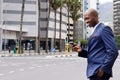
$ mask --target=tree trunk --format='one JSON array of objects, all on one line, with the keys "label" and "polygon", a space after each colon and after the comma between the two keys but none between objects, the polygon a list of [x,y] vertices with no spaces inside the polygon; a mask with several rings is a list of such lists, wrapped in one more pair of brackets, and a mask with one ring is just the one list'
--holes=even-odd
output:
[{"label": "tree trunk", "polygon": [[46,17],[48,15],[47,21],[47,25],[46,38],[46,53],[48,53],[48,34],[49,24],[50,12],[50,5],[49,3],[49,8],[48,9]]},{"label": "tree trunk", "polygon": [[75,42],[75,30],[76,22],[77,21],[73,20],[73,42]]},{"label": "tree trunk", "polygon": [[55,25],[54,36],[54,49],[56,46],[56,10],[54,11],[55,13]]},{"label": "tree trunk", "polygon": [[62,7],[60,7],[60,27],[59,31],[60,29],[59,34],[60,32],[59,37],[59,51],[60,53],[62,49],[60,48],[62,48],[61,35],[61,29],[62,25],[61,27],[62,23]]},{"label": "tree trunk", "polygon": [[38,0],[38,51],[37,51],[40,55],[40,11],[41,5],[40,4],[41,0]]},{"label": "tree trunk", "polygon": [[[70,6],[68,4],[68,43],[70,39],[70,16],[69,18],[70,14]],[[69,0],[69,4],[70,2],[70,0]]]},{"label": "tree trunk", "polygon": [[22,54],[21,53],[21,49],[22,47],[21,48],[22,44],[21,45],[22,40],[21,42],[22,36],[22,28],[23,22],[24,10],[25,4],[25,0],[22,0],[22,5],[21,16],[20,29],[19,40],[19,44],[18,53]]}]

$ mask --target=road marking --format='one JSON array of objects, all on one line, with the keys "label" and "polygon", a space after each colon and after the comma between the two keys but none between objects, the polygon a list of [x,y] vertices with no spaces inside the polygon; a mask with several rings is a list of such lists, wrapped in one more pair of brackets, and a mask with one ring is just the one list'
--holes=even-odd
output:
[{"label": "road marking", "polygon": [[49,66],[47,63],[45,66]]},{"label": "road marking", "polygon": [[58,64],[54,64],[52,65],[56,65]]},{"label": "road marking", "polygon": [[23,63],[15,63],[18,65],[23,65],[27,63],[25,63],[21,62]]},{"label": "road marking", "polygon": [[58,64],[62,64],[64,63],[60,63]]},{"label": "road marking", "polygon": [[19,71],[24,71],[24,69],[19,69]]},{"label": "road marking", "polygon": [[28,69],[34,69],[36,67],[31,67]]},{"label": "road marking", "polygon": [[11,66],[20,66],[17,64],[11,64]]},{"label": "road marking", "polygon": [[2,64],[4,65],[0,65],[3,67],[8,66],[7,64]]},{"label": "road marking", "polygon": [[9,73],[11,74],[15,72],[16,71],[10,71]]},{"label": "road marking", "polygon": [[43,67],[41,66],[36,66],[39,67]]},{"label": "road marking", "polygon": [[70,64],[70,62],[66,62],[65,64]]},{"label": "road marking", "polygon": [[1,63],[5,63],[7,62],[3,62]]},{"label": "road marking", "polygon": [[33,64],[30,66],[37,66],[39,64]]},{"label": "road marking", "polygon": [[4,76],[4,74],[0,73],[0,76]]},{"label": "road marking", "polygon": [[35,63],[35,61],[31,61],[30,63]]}]

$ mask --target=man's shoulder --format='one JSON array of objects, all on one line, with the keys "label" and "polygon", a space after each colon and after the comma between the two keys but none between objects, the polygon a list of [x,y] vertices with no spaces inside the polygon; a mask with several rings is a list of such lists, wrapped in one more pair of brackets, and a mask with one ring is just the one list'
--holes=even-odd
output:
[{"label": "man's shoulder", "polygon": [[100,23],[100,27],[101,26],[100,28],[103,30],[104,29],[111,29],[111,27],[107,25],[103,24],[105,23]]}]

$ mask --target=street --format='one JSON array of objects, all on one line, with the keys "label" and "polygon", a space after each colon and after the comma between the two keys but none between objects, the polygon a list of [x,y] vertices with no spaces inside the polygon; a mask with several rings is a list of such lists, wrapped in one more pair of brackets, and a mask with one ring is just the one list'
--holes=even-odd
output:
[{"label": "street", "polygon": [[[0,57],[0,80],[89,80],[86,77],[86,59],[77,57],[69,57],[55,58],[51,58],[47,56],[28,56],[26,57]],[[119,57],[116,62],[113,69],[114,77],[109,80],[119,80],[119,78],[120,72],[118,71],[120,67],[120,57]]]}]

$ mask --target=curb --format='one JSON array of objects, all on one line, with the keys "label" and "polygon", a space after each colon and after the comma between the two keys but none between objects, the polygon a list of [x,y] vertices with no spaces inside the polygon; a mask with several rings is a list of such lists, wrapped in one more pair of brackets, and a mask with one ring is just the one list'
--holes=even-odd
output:
[{"label": "curb", "polygon": [[0,54],[0,57],[20,57],[29,56],[33,56],[44,55],[49,58],[53,58],[66,57],[70,57],[77,56],[77,54],[76,53],[72,53],[66,54],[67,53],[55,54],[49,53],[47,54],[43,52],[43,53],[38,54],[40,53],[31,53],[17,54]]},{"label": "curb", "polygon": [[63,55],[55,55],[45,56],[48,58],[59,58],[72,57],[76,57],[78,55],[76,54],[65,54]]},{"label": "curb", "polygon": [[70,57],[77,56],[72,54],[67,54],[65,55],[57,55],[54,57]]},{"label": "curb", "polygon": [[[0,54],[0,57],[18,57],[31,56],[35,56],[40,54],[37,53],[28,53],[24,54]],[[41,55],[42,55],[42,54],[41,53]]]}]

